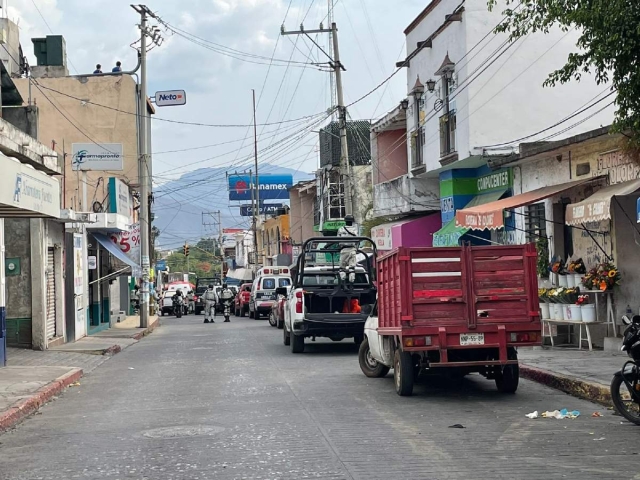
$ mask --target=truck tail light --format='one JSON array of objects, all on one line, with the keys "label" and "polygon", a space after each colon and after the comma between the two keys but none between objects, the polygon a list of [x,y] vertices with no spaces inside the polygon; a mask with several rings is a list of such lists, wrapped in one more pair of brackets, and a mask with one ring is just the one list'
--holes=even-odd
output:
[{"label": "truck tail light", "polygon": [[411,347],[430,346],[432,345],[432,341],[430,336],[423,337],[422,336],[418,337],[405,337],[403,341],[405,347]]},{"label": "truck tail light", "polygon": [[303,293],[299,291],[297,292],[296,293],[296,313],[301,314],[303,313]]},{"label": "truck tail light", "polygon": [[510,341],[514,343],[525,343],[538,342],[539,338],[537,333],[514,333],[516,332],[510,334]]}]

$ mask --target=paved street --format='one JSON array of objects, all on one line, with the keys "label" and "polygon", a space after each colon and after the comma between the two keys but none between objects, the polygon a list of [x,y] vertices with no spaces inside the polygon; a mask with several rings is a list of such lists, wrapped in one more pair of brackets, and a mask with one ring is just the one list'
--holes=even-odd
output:
[{"label": "paved street", "polygon": [[[163,327],[98,367],[77,386],[12,431],[0,436],[0,479],[37,479],[303,479],[463,479],[640,478],[638,460],[640,430],[599,407],[526,381],[515,396],[498,395],[492,382],[473,376],[459,384],[431,379],[417,387],[415,396],[401,399],[395,393],[391,374],[384,379],[367,379],[359,370],[355,346],[351,342],[311,344],[304,355],[293,355],[282,343],[282,331],[270,327],[266,321],[233,318],[231,324],[204,325],[202,318],[163,319]],[[583,415],[577,420],[526,419],[525,413],[565,408],[580,410]],[[604,418],[590,418],[593,411],[603,411]],[[464,425],[464,429],[448,428],[454,424]]]}]

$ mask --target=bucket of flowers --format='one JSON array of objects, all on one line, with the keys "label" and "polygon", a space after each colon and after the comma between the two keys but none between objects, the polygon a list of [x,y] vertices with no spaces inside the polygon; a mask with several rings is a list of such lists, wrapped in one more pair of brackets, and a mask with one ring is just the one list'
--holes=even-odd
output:
[{"label": "bucket of flowers", "polygon": [[572,275],[572,282],[575,286],[579,287],[581,283],[583,277],[586,273],[586,268],[582,259],[580,258],[576,260],[570,261],[567,269],[568,271],[568,275]]},{"label": "bucket of flowers", "polygon": [[555,284],[561,287],[567,287],[568,285],[565,266],[563,259],[560,257],[554,257],[549,265],[549,271],[552,273],[556,280]]},{"label": "bucket of flowers", "polygon": [[583,323],[584,322],[594,322],[596,319],[595,305],[589,303],[590,299],[588,295],[579,295],[575,306],[579,308]]},{"label": "bucket of flowers", "polygon": [[538,290],[540,306],[541,315],[541,319],[546,320],[550,319],[550,308],[549,293],[550,289],[543,288],[539,288]]},{"label": "bucket of flowers", "polygon": [[582,282],[588,290],[593,290],[608,291],[613,289],[615,286],[620,284],[621,278],[621,274],[615,265],[609,262],[605,262],[593,268],[583,277]]}]

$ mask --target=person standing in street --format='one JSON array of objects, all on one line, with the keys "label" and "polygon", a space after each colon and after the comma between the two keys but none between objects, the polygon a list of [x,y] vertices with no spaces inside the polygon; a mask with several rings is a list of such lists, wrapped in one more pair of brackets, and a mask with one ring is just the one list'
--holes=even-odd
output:
[{"label": "person standing in street", "polygon": [[228,315],[228,310],[232,301],[234,297],[233,291],[229,289],[225,282],[222,287],[220,294],[220,301],[223,307],[224,311],[225,318],[224,322],[230,322]]},{"label": "person standing in street", "polygon": [[[348,280],[349,283],[354,283],[357,261],[357,249],[355,243],[346,243],[341,244],[340,257],[340,277],[343,281]],[[354,219],[352,215],[347,215],[344,220],[346,225],[338,230],[338,237],[357,237],[357,226],[354,225]]]},{"label": "person standing in street", "polygon": [[204,323],[215,323],[213,319],[215,316],[215,308],[217,301],[217,296],[213,285],[212,284],[208,286],[208,288],[203,295],[203,299],[205,306],[204,310],[205,314],[205,318]]}]

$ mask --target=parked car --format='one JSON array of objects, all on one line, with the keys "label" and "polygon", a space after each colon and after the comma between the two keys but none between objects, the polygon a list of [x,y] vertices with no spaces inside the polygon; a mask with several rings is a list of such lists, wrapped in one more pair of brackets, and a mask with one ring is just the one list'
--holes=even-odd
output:
[{"label": "parked car", "polygon": [[246,283],[241,285],[238,294],[236,295],[234,304],[235,316],[244,317],[249,311],[249,302],[251,293],[252,285],[251,283]]},{"label": "parked car", "polygon": [[269,318],[269,324],[274,327],[277,327],[278,329],[282,329],[284,324],[284,310],[287,302],[287,298],[290,291],[291,287],[281,287],[276,289],[276,299],[273,304]]},{"label": "parked car", "polygon": [[368,258],[360,246],[369,243],[373,249],[373,259],[376,255],[376,249],[372,239],[365,237],[318,237],[307,240],[302,247],[302,252],[298,258],[292,277],[293,284],[285,305],[283,337],[284,344],[290,346],[293,353],[304,353],[304,337],[325,337],[335,341],[340,341],[346,338],[353,338],[356,344],[360,344],[364,338],[364,325],[376,302],[377,292],[373,262],[366,262],[356,267],[354,281],[350,282],[341,276],[339,261],[340,252],[345,248],[356,248],[356,254]]},{"label": "parked car", "polygon": [[[161,315],[175,315],[173,304],[173,297],[176,293],[176,290],[168,290],[163,292],[160,299]],[[186,315],[188,314],[188,306],[185,299],[185,301],[183,304],[183,314]]]},{"label": "parked car", "polygon": [[259,319],[261,315],[269,316],[273,303],[275,299],[275,292],[276,288],[283,288],[291,285],[290,269],[287,267],[263,267],[258,272],[256,278],[253,283],[249,303],[249,318]]},{"label": "parked car", "polygon": [[393,367],[396,392],[402,396],[411,396],[415,380],[421,371],[446,371],[458,376],[476,372],[495,381],[498,391],[505,393],[515,393],[519,382],[519,369],[516,348],[541,345],[541,331],[536,270],[537,255],[534,244],[510,246],[490,246],[437,248],[429,247],[400,248],[378,259],[379,285],[377,309],[368,319],[365,326],[366,339],[360,344],[359,361],[362,372],[368,377],[384,377]]}]

